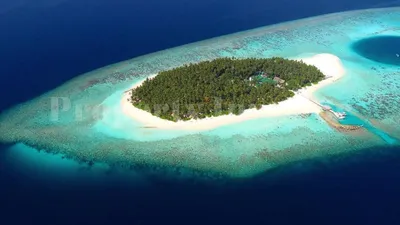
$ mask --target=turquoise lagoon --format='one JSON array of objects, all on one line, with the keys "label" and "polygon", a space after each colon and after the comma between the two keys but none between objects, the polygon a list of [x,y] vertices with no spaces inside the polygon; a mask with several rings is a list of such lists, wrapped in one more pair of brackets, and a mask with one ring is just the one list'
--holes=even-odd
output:
[{"label": "turquoise lagoon", "polygon": [[[145,167],[150,168],[177,168],[236,177],[248,177],[290,162],[311,158],[352,153],[367,148],[392,145],[399,145],[400,133],[400,74],[399,59],[393,51],[400,48],[400,7],[364,10],[336,13],[268,26],[169,49],[108,66],[80,76],[45,94],[9,110],[0,116],[0,141],[8,143],[20,143],[13,147],[17,155],[33,158],[38,157],[50,164],[51,156],[55,162],[65,157],[77,162],[85,162],[95,166],[100,171],[110,167],[127,168]],[[273,118],[261,118],[224,126],[208,131],[163,131],[145,128],[141,124],[126,117],[120,110],[120,103],[123,93],[134,83],[160,71],[186,64],[219,57],[269,57],[276,56],[292,58],[311,55],[320,53],[329,53],[340,57],[346,70],[345,77],[333,85],[321,89],[315,94],[315,98],[349,113],[349,118],[342,123],[363,124],[366,129],[356,133],[341,133],[333,129],[316,114],[305,117],[297,115]],[[384,61],[371,57],[375,44],[363,44],[372,38],[377,40],[390,39],[390,44],[384,45],[394,53],[386,55]],[[55,108],[51,104],[52,98],[64,103]],[[57,121],[52,116],[52,110],[59,109]],[[77,167],[76,163],[69,162],[71,167]],[[44,150],[37,152],[32,149]]]}]

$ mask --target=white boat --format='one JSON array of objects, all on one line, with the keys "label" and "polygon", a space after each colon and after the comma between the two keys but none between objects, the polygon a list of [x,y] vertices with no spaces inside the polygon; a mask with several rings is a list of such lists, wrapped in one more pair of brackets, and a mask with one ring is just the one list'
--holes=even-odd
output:
[{"label": "white boat", "polygon": [[346,113],[344,113],[338,112],[337,115],[338,118],[341,119],[345,119],[346,115]]}]

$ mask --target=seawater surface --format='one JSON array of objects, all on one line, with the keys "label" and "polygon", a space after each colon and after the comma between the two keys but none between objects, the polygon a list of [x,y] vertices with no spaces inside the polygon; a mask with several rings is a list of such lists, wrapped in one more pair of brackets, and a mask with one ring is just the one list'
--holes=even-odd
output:
[{"label": "seawater surface", "polygon": [[368,38],[362,39],[354,43],[353,43],[352,47],[355,52],[364,57],[376,62],[391,65],[400,66],[400,36],[389,36],[379,35],[379,36]]},{"label": "seawater surface", "polygon": [[[327,156],[341,155],[359,151],[363,149],[390,146],[398,146],[400,135],[399,120],[400,104],[400,84],[398,64],[373,60],[353,47],[365,40],[382,36],[399,37],[400,7],[353,11],[331,14],[283,23],[220,37],[158,52],[102,68],[73,79],[60,87],[24,104],[14,107],[1,115],[0,141],[18,143],[56,155],[61,159],[65,157],[91,166],[134,169],[143,167],[158,170],[170,170],[174,174],[202,174],[208,176],[248,177],[296,161]],[[368,125],[365,129],[355,134],[342,133],[332,128],[317,115],[270,118],[263,118],[225,126],[206,132],[162,131],[141,128],[140,124],[128,118],[120,112],[120,100],[124,91],[134,83],[152,74],[185,64],[221,57],[296,57],[327,52],[336,55],[341,59],[346,70],[346,76],[335,84],[319,90],[316,94],[317,99],[337,107],[349,113],[364,125]],[[53,120],[51,98],[60,100],[58,120]],[[91,109],[102,108],[104,113],[99,117],[94,117]],[[398,45],[383,45],[392,51]],[[20,146],[25,151],[34,151]],[[69,108],[65,103],[71,103]]]}]

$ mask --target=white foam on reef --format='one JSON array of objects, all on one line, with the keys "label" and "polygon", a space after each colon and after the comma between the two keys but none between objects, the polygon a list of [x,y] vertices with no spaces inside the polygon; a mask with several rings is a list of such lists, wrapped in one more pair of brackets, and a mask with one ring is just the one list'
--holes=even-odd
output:
[{"label": "white foam on reef", "polygon": [[[260,118],[222,126],[210,131],[155,131],[139,127],[129,132],[124,132],[124,127],[135,125],[134,121],[117,110],[123,92],[135,83],[152,74],[186,64],[225,56],[242,57],[268,57],[277,56],[289,58],[302,57],[323,53],[335,55],[340,59],[346,71],[346,76],[336,82],[315,92],[315,100],[326,101],[361,117],[394,137],[400,138],[399,116],[400,104],[392,104],[400,101],[398,68],[372,62],[354,53],[349,47],[353,41],[373,36],[386,34],[399,35],[400,7],[394,8],[363,10],[329,14],[255,29],[174,48],[140,57],[96,70],[78,77],[51,91],[28,102],[15,107],[0,115],[0,141],[9,142],[19,142],[57,154],[61,154],[73,159],[125,166],[136,165],[182,167],[204,172],[214,172],[232,176],[250,176],[285,163],[308,158],[358,150],[388,144],[374,134],[366,132],[354,135],[340,133],[330,127],[315,114],[304,118],[300,116],[282,116],[271,118]],[[58,121],[51,121],[51,97],[65,97],[70,100],[71,109],[60,112]],[[75,109],[79,106],[109,105],[104,119],[93,117],[91,112],[83,112],[78,119]]]}]

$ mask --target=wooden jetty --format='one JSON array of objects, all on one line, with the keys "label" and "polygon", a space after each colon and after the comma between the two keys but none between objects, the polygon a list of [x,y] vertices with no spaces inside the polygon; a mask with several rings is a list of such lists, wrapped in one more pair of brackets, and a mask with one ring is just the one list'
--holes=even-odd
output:
[{"label": "wooden jetty", "polygon": [[324,110],[322,111],[327,111],[331,113],[338,119],[345,119],[346,115],[346,113],[344,112],[335,112],[331,107],[327,105],[323,105],[315,101],[304,96],[302,97],[304,97],[315,104],[319,106]]}]

